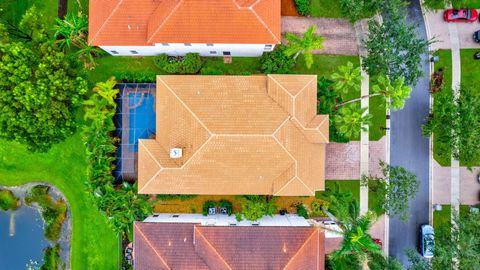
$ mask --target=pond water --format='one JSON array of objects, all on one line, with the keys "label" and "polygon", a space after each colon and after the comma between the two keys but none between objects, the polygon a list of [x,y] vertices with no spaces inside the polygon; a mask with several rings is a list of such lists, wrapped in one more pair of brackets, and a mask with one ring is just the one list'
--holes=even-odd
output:
[{"label": "pond water", "polygon": [[[43,221],[40,214],[36,209],[22,205],[20,208],[13,212],[0,211],[0,270],[24,270],[27,263],[31,260],[41,263],[43,256],[43,249],[50,244],[44,237]],[[11,214],[15,215],[13,221],[11,220]],[[10,224],[13,222],[13,228]],[[9,235],[13,232],[13,236]]]}]

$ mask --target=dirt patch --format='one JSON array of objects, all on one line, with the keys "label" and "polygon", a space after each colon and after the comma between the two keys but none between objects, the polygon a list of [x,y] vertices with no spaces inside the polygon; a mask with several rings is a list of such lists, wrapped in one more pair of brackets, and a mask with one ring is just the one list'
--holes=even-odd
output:
[{"label": "dirt patch", "polygon": [[295,5],[294,0],[281,0],[281,16],[301,16],[297,11]]}]

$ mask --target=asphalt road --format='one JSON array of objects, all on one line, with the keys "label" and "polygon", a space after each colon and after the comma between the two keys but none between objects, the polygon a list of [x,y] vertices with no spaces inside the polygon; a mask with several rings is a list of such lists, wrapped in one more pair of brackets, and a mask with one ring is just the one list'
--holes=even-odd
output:
[{"label": "asphalt road", "polygon": [[[429,150],[428,139],[422,136],[421,131],[421,126],[429,111],[429,93],[428,95],[429,82],[428,73],[429,75],[428,55],[424,55],[424,60],[422,63],[422,68],[424,75],[413,89],[411,97],[407,102],[403,110],[391,113],[391,166],[402,166],[416,174],[421,184],[420,188],[416,197],[411,203],[410,208],[410,218],[406,223],[396,218],[390,219],[390,245],[389,249],[390,255],[395,257],[401,261],[404,265],[408,262],[404,251],[409,248],[416,249],[418,240],[418,231],[421,224],[429,223]],[[408,21],[417,24],[417,32],[420,37],[427,39],[425,27],[419,3],[419,0],[410,1]]]}]

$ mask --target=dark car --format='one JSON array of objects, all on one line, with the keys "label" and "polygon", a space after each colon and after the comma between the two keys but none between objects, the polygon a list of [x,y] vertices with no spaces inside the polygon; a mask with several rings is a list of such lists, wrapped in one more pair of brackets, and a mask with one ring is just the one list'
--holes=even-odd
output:
[{"label": "dark car", "polygon": [[473,40],[478,43],[480,43],[480,30],[479,30],[475,32],[474,32],[473,36]]},{"label": "dark car", "polygon": [[[480,52],[475,52],[474,55],[474,59],[476,60],[480,60]],[[479,178],[479,182],[480,184],[480,180]]]},{"label": "dark car", "polygon": [[478,12],[474,9],[449,9],[445,10],[443,15],[446,22],[475,22],[478,18]]},{"label": "dark car", "polygon": [[432,226],[427,224],[425,224],[421,226],[420,233],[421,237],[420,242],[420,251],[421,255],[425,258],[432,258],[434,254],[435,242],[434,230]]}]

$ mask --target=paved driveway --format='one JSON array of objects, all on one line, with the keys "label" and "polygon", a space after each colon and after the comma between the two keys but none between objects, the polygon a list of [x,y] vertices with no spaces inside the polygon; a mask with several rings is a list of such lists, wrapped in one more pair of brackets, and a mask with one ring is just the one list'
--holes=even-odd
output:
[{"label": "paved driveway", "polygon": [[[432,45],[432,49],[447,49],[451,48],[449,34],[447,24],[443,19],[443,11],[439,11],[433,12],[430,11],[426,13],[426,21],[430,29],[431,35],[438,41]],[[473,23],[454,23],[458,30],[460,44],[460,48],[480,48],[479,44],[473,41],[472,35],[475,31],[480,30],[480,25],[478,21]]]},{"label": "paved driveway", "polygon": [[[303,34],[311,24],[317,25],[317,29],[316,33],[325,37],[324,48],[313,53],[320,54],[354,55],[358,55],[358,49],[357,47],[355,30],[352,24],[347,21],[342,19],[326,18],[312,18],[302,17],[282,16],[282,23],[281,25],[282,33],[289,32],[299,34]],[[281,43],[285,43],[284,39]]]},{"label": "paved driveway", "polygon": [[[423,55],[422,69],[424,75],[413,89],[410,99],[407,101],[404,109],[393,113],[391,117],[391,165],[396,166],[402,166],[416,174],[421,183],[420,188],[415,199],[411,202],[409,212],[410,218],[406,223],[396,218],[390,219],[390,255],[399,259],[403,264],[407,265],[407,259],[404,253],[405,249],[411,248],[415,249],[417,245],[418,231],[420,225],[429,222],[429,146],[428,139],[422,136],[421,127],[429,110],[429,96],[428,92],[429,86],[429,75],[428,55]],[[417,24],[417,33],[422,38],[427,39],[423,19],[420,8],[419,0],[412,0],[410,3],[408,20]]]}]

